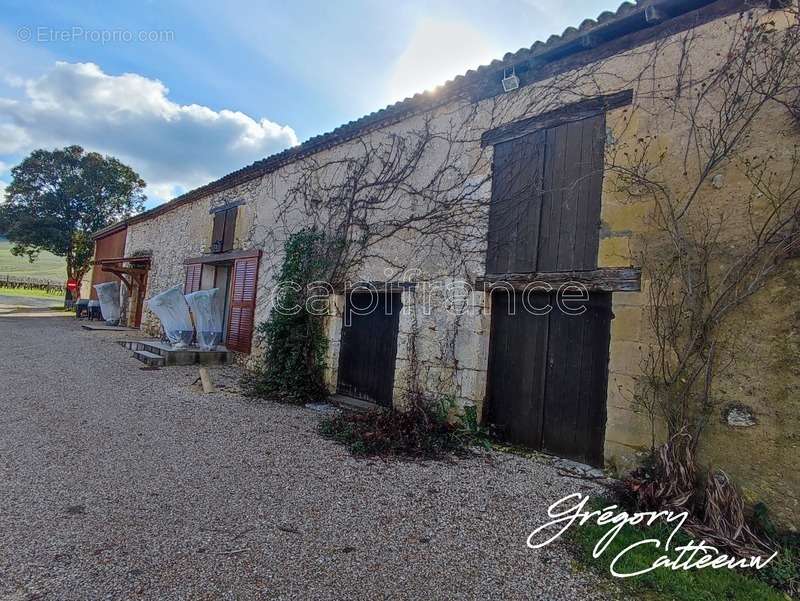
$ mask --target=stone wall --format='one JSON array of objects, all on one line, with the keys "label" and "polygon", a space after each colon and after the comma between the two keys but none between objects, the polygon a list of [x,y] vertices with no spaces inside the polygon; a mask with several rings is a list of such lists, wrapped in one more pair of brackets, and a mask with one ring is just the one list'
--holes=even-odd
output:
[{"label": "stone wall", "polygon": [[[796,300],[798,268],[797,263],[753,298],[729,327],[740,332],[743,346],[729,377],[717,383],[713,394],[721,400],[722,412],[710,425],[700,451],[702,461],[727,470],[742,487],[748,501],[764,500],[786,526],[797,529],[800,488],[800,371],[797,359],[800,348],[800,306]],[[354,281],[406,281],[401,271],[389,267],[398,264],[419,270],[415,286],[403,292],[395,380],[395,398],[398,405],[414,386],[431,399],[455,399],[459,405],[481,406],[485,396],[491,300],[482,291],[460,296],[441,292],[447,284],[483,275],[483,261],[444,256],[420,244],[412,232],[386,241],[377,256],[365,261],[352,276]],[[586,95],[607,94],[634,86],[634,104],[607,113],[607,150],[618,164],[648,135],[659,138],[647,150],[657,156],[685,145],[687,130],[659,105],[657,87],[674,76],[682,48],[679,36],[605,60],[601,69],[591,67],[575,75],[572,86],[563,85],[568,75],[556,78],[562,93],[546,95],[554,80],[537,83],[500,98],[483,101],[477,106],[461,102],[437,110],[434,121],[441,124],[465,114],[472,115],[476,141],[462,149],[458,160],[485,155],[485,174],[491,166],[491,149],[481,150],[477,142],[481,130],[550,110]],[[280,266],[283,241],[308,221],[303,210],[288,214],[277,210],[297,176],[297,164],[129,227],[126,254],[151,251],[153,259],[148,296],[184,281],[183,260],[207,251],[212,223],[209,208],[233,200],[243,201],[237,224],[236,248],[262,248],[256,323],[268,319],[274,272]],[[651,443],[651,423],[632,400],[641,382],[641,359],[652,339],[648,321],[648,281],[644,279],[642,292],[614,294],[610,355],[605,453],[608,466],[622,472],[632,468]],[[604,180],[599,267],[635,266],[652,233],[650,221],[654,207],[646,198],[634,202],[611,173]],[[778,125],[785,122],[777,106],[763,116],[763,123],[750,145],[755,153],[776,153],[782,158],[800,138]],[[735,16],[699,27],[691,49],[699,63],[726,50]],[[705,186],[699,198],[708,204],[734,202],[744,185],[735,164],[720,167],[722,186]],[[326,328],[330,339],[327,380],[335,389],[343,296],[334,296]],[[402,135],[419,127],[419,116],[365,136]],[[325,161],[359,151],[357,141],[322,152],[313,160]],[[677,189],[685,182],[677,155],[663,165]],[[420,173],[436,167],[436,155],[420,162]],[[150,311],[145,311],[146,330],[152,332],[158,327]],[[422,293],[424,282],[435,283],[433,293]],[[740,223],[730,222],[729,235],[735,236]],[[488,201],[490,188],[478,191]],[[481,241],[475,257],[482,253],[486,241]],[[658,45],[659,59],[652,61]]]},{"label": "stone wall", "polygon": [[[239,187],[206,197],[193,203],[182,206],[149,220],[131,224],[128,229],[125,255],[148,254],[152,256],[151,268],[148,277],[146,297],[151,297],[177,285],[183,285],[185,277],[184,261],[209,252],[213,217],[210,210],[234,199],[247,199],[248,204],[240,208],[236,219],[235,248],[249,248],[249,231],[253,224],[252,205],[257,202],[258,182],[250,182]],[[159,336],[160,328],[158,320],[145,304],[142,316],[142,329],[152,336]]]}]

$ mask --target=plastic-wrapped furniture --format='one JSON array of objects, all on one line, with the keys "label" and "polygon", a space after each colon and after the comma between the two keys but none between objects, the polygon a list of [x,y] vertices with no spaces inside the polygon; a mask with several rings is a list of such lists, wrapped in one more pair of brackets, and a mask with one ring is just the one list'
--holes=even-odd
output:
[{"label": "plastic-wrapped furniture", "polygon": [[148,307],[160,320],[170,344],[176,348],[185,348],[191,344],[194,332],[188,306],[182,292],[182,286],[178,285],[150,298],[147,302]]},{"label": "plastic-wrapped furniture", "polygon": [[96,284],[94,287],[98,297],[102,316],[108,325],[118,325],[120,317],[120,290],[119,281]]},{"label": "plastic-wrapped furniture", "polygon": [[219,289],[197,291],[184,296],[193,314],[196,331],[196,339],[199,347],[204,350],[212,350],[221,343],[223,321],[222,317],[223,311]]}]

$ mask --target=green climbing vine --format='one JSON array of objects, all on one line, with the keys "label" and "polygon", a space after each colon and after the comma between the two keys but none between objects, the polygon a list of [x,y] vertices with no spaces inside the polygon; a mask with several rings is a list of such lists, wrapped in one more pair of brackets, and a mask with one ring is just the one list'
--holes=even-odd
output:
[{"label": "green climbing vine", "polygon": [[284,245],[285,256],[276,284],[277,291],[269,318],[258,326],[257,333],[265,350],[260,366],[247,378],[246,387],[252,396],[292,403],[302,403],[324,399],[327,395],[324,378],[327,343],[322,316],[309,312],[307,304],[310,283],[324,279],[327,265],[326,238],[323,234],[312,229],[304,229],[291,235]]}]

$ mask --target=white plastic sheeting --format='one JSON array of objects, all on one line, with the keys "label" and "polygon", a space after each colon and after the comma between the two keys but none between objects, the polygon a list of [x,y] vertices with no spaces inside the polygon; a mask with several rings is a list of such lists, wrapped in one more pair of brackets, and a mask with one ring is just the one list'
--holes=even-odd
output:
[{"label": "white plastic sheeting", "polygon": [[188,306],[182,291],[182,286],[178,285],[149,299],[146,304],[160,320],[166,335],[172,345],[177,348],[182,348],[190,345],[192,341],[194,332]]},{"label": "white plastic sheeting", "polygon": [[193,316],[196,329],[198,346],[204,350],[212,350],[222,342],[223,310],[219,289],[203,290],[184,295]]},{"label": "white plastic sheeting", "polygon": [[119,282],[115,281],[98,284],[94,286],[97,294],[103,319],[110,325],[118,325],[120,317],[120,289]]}]

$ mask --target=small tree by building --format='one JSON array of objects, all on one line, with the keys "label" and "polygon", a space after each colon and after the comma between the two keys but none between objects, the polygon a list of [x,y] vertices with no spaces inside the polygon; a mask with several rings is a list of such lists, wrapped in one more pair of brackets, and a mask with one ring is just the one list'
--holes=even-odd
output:
[{"label": "small tree by building", "polygon": [[0,205],[0,232],[13,243],[12,253],[17,256],[27,256],[32,263],[43,250],[66,258],[67,279],[77,281],[79,291],[81,281],[89,270],[93,249],[91,233],[139,211],[143,208],[145,182],[133,169],[113,157],[85,151],[82,147],[74,145],[50,151],[41,149],[34,151],[18,165],[11,169],[12,181],[6,189],[6,202]]}]

